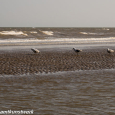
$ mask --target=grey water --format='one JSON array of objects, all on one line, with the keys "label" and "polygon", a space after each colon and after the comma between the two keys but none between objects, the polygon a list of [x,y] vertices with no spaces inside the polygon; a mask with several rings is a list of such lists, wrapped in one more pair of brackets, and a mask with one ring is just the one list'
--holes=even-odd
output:
[{"label": "grey water", "polygon": [[85,71],[61,72],[45,74],[31,75],[10,76],[8,75],[0,76],[0,111],[11,110],[32,110],[34,111],[34,115],[114,115],[115,113],[115,70],[111,69],[109,70],[99,70]]},{"label": "grey water", "polygon": [[[18,27],[4,27],[6,28],[0,27],[0,32],[1,32],[0,35],[0,39],[5,39],[12,38],[10,39],[16,38],[14,39],[18,38],[22,39],[23,38],[31,38],[29,39],[34,38],[41,39],[41,40],[45,38],[47,39],[50,38],[100,38],[115,37],[115,28],[69,28],[71,27],[66,28],[62,27],[63,28],[57,28],[57,27],[55,28],[51,27],[53,28],[48,27],[50,28],[46,27],[47,28],[43,27],[44,28],[36,27],[35,28],[29,27],[31,28],[27,27],[22,27],[24,28]],[[5,35],[1,34],[1,33],[5,31],[9,32],[12,31],[18,32],[22,31],[25,34],[27,34],[27,36],[21,35]],[[44,34],[43,31],[51,32],[54,34],[50,35]],[[31,33],[34,32],[36,33]]]}]

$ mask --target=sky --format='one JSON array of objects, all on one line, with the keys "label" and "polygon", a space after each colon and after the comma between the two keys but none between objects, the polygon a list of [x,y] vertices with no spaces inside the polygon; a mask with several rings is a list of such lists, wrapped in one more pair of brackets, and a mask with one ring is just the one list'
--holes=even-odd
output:
[{"label": "sky", "polygon": [[115,27],[115,0],[0,0],[0,27]]}]

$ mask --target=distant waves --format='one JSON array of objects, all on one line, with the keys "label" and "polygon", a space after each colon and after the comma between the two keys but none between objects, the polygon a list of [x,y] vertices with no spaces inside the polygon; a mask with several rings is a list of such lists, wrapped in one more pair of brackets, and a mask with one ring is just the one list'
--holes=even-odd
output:
[{"label": "distant waves", "polygon": [[102,43],[115,42],[115,29],[113,28],[0,28],[0,45],[12,44],[30,44],[30,45],[35,43],[36,44],[57,44],[64,43],[62,44],[71,43],[77,44],[80,43]]}]

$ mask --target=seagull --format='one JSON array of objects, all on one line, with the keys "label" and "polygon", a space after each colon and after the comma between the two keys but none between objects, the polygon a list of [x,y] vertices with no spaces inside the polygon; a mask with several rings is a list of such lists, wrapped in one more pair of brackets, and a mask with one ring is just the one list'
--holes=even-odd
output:
[{"label": "seagull", "polygon": [[82,50],[74,48],[72,49],[77,53],[82,52]]},{"label": "seagull", "polygon": [[109,53],[113,53],[115,51],[113,50],[108,48],[107,51]]},{"label": "seagull", "polygon": [[33,48],[30,49],[35,53],[39,53],[41,52],[37,49]]}]

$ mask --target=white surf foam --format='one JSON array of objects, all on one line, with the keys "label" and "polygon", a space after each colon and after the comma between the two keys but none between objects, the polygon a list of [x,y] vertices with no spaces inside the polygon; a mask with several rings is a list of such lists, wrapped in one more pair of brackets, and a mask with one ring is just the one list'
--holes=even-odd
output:
[{"label": "white surf foam", "polygon": [[29,33],[38,33],[36,31],[32,31]]},{"label": "white surf foam", "polygon": [[39,31],[47,35],[53,35],[53,32],[51,31]]},{"label": "white surf foam", "polygon": [[84,32],[80,32],[80,34],[91,35],[103,35],[105,33],[96,33]]},{"label": "white surf foam", "polygon": [[110,30],[107,28],[103,28],[103,30]]},{"label": "white surf foam", "polygon": [[12,43],[25,42],[35,42],[39,40],[35,39],[6,39],[2,40],[1,38],[0,43]]},{"label": "white surf foam", "polygon": [[23,42],[21,43],[30,42],[45,43],[89,43],[102,42],[102,43],[105,42],[115,42],[115,37],[111,37],[107,38],[59,38],[45,39],[41,39],[43,40],[35,38],[25,39],[3,39],[5,40],[1,39],[0,42],[1,43],[16,43]]},{"label": "white surf foam", "polygon": [[112,37],[108,38],[60,38],[56,39],[58,38],[54,39],[48,39],[42,40],[45,42],[56,42],[69,43],[91,43],[95,42],[93,43],[98,42],[115,42],[115,37]]},{"label": "white surf foam", "polygon": [[82,34],[87,34],[89,33],[83,32],[79,32]]},{"label": "white surf foam", "polygon": [[29,35],[25,34],[21,31],[15,32],[17,31],[3,31],[1,32],[0,33],[0,34],[5,35],[22,35],[27,36]]}]

